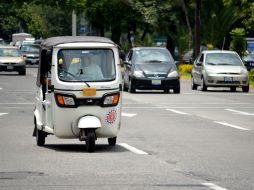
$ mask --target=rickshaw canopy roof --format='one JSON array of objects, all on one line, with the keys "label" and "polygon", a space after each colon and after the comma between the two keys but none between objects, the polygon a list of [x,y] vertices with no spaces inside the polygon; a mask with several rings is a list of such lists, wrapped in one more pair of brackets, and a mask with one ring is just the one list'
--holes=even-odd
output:
[{"label": "rickshaw canopy roof", "polygon": [[46,73],[49,71],[50,71],[52,58],[52,51],[53,47],[61,44],[72,43],[108,43],[113,45],[117,45],[114,42],[109,39],[104,37],[94,36],[59,36],[57,37],[51,37],[44,40],[41,44],[40,54],[40,58],[39,62],[37,78],[37,83],[36,81],[37,86],[40,86]]},{"label": "rickshaw canopy roof", "polygon": [[43,47],[47,49],[52,48],[52,47],[60,44],[71,43],[80,43],[84,42],[91,43],[106,43],[115,44],[114,42],[109,39],[104,37],[92,36],[61,36],[57,37],[54,37],[48,38],[41,43],[43,49]]}]

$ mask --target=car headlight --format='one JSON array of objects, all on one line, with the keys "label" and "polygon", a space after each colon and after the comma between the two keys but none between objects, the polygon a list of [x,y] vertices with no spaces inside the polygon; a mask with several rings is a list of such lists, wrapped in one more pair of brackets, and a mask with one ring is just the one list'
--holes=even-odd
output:
[{"label": "car headlight", "polygon": [[144,77],[143,71],[139,70],[135,70],[133,74],[135,77]]},{"label": "car headlight", "polygon": [[107,107],[114,106],[118,105],[118,104],[120,97],[120,92],[116,92],[118,93],[107,94],[103,96],[102,101],[102,107]]},{"label": "car headlight", "polygon": [[168,77],[178,77],[179,75],[175,66],[172,66],[168,74]]},{"label": "car headlight", "polygon": [[241,73],[244,74],[248,73],[248,71],[244,66],[241,70]]},{"label": "car headlight", "polygon": [[76,107],[75,98],[73,95],[65,94],[55,94],[55,96],[56,102],[59,107]]}]

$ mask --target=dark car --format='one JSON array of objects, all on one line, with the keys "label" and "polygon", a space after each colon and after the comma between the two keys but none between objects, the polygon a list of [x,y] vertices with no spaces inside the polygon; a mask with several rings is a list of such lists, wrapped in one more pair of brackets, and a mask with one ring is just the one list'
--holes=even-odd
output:
[{"label": "dark car", "polygon": [[123,74],[124,82],[124,90],[128,90],[131,94],[137,90],[135,89],[148,90],[153,90],[151,89],[159,90],[163,90],[166,94],[171,89],[173,89],[174,93],[180,93],[180,85],[179,74],[176,65],[172,56],[169,51],[165,48],[155,47],[137,47],[131,49],[127,55],[124,63],[125,69]]},{"label": "dark car", "polygon": [[38,64],[39,62],[39,50],[40,46],[36,44],[29,44],[25,45],[22,45],[20,49],[21,49],[22,53],[24,56],[27,64]]},{"label": "dark car", "polygon": [[244,64],[248,71],[251,71],[249,70],[254,69],[254,54],[249,54],[245,56],[242,58],[242,59],[244,63]]}]

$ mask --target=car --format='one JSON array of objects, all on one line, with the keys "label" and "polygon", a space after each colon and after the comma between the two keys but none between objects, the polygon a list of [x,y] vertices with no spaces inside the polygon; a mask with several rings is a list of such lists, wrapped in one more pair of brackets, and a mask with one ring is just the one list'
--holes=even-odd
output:
[{"label": "car", "polygon": [[241,87],[243,92],[249,92],[249,79],[248,72],[241,59],[239,55],[235,51],[219,50],[206,50],[201,52],[195,60],[193,66],[191,74],[191,88],[195,91],[199,85],[202,91],[206,91],[208,87],[229,87],[231,91],[235,92],[237,87]]},{"label": "car", "polygon": [[136,92],[136,89],[145,90],[162,90],[167,94],[171,88],[174,93],[180,93],[180,78],[177,69],[176,65],[172,56],[169,51],[165,48],[159,47],[133,47],[128,53],[124,62],[123,83],[124,90],[132,93]]},{"label": "car", "polygon": [[185,52],[182,57],[182,62],[185,64],[191,64],[193,59],[193,50],[188,50],[190,51]]},{"label": "car", "polygon": [[26,66],[24,58],[21,52],[17,47],[9,46],[0,46],[0,71],[10,72],[15,71],[19,73],[19,75],[26,75]]},{"label": "car", "polygon": [[22,45],[20,49],[21,49],[21,51],[25,58],[26,64],[38,64],[39,62],[39,54],[40,46],[36,44],[31,44],[27,45]]},{"label": "car", "polygon": [[249,72],[251,69],[254,69],[254,54],[252,53],[250,54],[249,54],[243,57],[242,59],[244,63],[244,64]]}]

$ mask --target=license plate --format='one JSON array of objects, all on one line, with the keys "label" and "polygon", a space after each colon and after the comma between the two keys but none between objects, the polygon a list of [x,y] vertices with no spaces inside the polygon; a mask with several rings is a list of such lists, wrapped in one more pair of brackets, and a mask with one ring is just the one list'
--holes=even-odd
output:
[{"label": "license plate", "polygon": [[14,67],[12,65],[8,65],[7,68],[7,70],[12,70]]},{"label": "license plate", "polygon": [[84,88],[83,91],[83,96],[96,96],[96,88]]},{"label": "license plate", "polygon": [[152,85],[161,85],[161,80],[152,80]]},{"label": "license plate", "polygon": [[224,77],[224,81],[227,82],[233,82],[233,77]]}]

